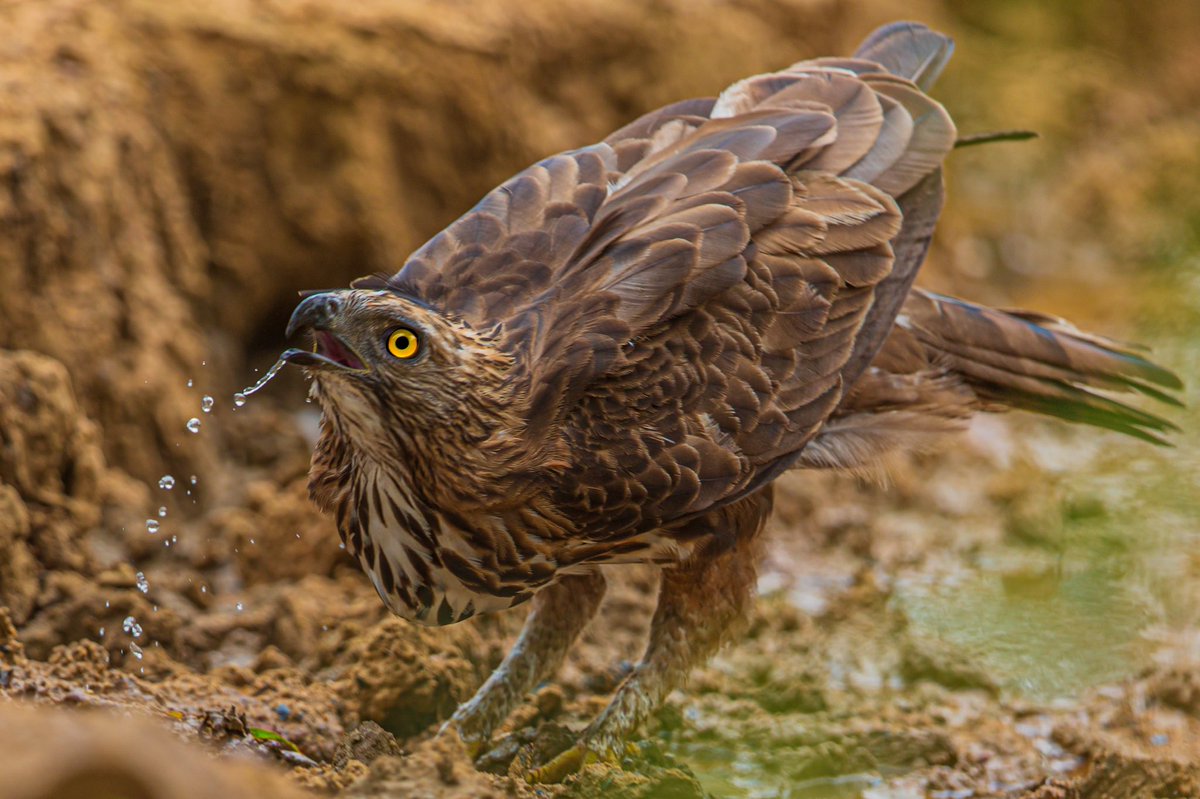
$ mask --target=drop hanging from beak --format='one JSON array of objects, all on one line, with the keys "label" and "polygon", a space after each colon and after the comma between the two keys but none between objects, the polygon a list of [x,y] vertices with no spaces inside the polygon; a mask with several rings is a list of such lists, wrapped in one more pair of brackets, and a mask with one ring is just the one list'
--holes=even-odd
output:
[{"label": "drop hanging from beak", "polygon": [[287,363],[286,354],[285,352],[268,370],[257,382],[241,391],[234,394],[234,402],[235,408],[240,408],[245,404],[247,397],[261,390],[266,384],[270,382]]}]

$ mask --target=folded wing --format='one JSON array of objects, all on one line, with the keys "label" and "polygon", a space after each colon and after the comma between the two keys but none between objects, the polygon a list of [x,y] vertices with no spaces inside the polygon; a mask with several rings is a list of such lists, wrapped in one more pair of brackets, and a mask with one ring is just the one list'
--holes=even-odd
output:
[{"label": "folded wing", "polygon": [[716,98],[685,101],[648,114],[597,145],[547,159],[513,178],[414,254],[395,277],[366,283],[402,290],[493,336],[515,359],[512,381],[524,399],[530,445],[568,446],[575,456],[570,502],[586,539],[631,537],[738,499],[792,464],[883,344],[925,253],[941,205],[940,164],[955,142],[954,127],[945,111],[917,86],[931,82],[950,53],[949,40],[921,26],[907,24],[880,29],[853,58],[808,61],[739,82]]}]

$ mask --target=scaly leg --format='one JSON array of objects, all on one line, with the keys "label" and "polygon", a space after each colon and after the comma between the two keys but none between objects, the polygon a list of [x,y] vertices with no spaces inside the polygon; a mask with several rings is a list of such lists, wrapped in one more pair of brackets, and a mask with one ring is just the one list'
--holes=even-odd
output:
[{"label": "scaly leg", "polygon": [[454,728],[473,751],[480,749],[523,697],[539,683],[553,675],[561,664],[569,647],[597,610],[605,591],[606,581],[599,572],[566,576],[536,594],[532,601],[532,609],[518,639],[506,657],[471,699],[459,707],[441,731]]},{"label": "scaly leg", "polygon": [[690,523],[687,533],[694,533],[696,524],[711,528],[710,541],[685,562],[664,570],[658,601],[645,654],[636,668],[624,681],[605,710],[582,732],[578,744],[528,775],[532,782],[556,782],[590,762],[600,759],[617,761],[624,750],[624,741],[664,700],[671,691],[682,685],[691,669],[707,661],[746,615],[752,601],[760,550],[759,534],[771,509],[771,493],[769,488]]}]

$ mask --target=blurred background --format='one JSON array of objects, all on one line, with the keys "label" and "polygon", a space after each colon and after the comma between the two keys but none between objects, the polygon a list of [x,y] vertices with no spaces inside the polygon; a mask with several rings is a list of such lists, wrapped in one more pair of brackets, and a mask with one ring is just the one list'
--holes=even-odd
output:
[{"label": "blurred background", "polygon": [[[528,790],[428,744],[429,733],[486,675],[521,622],[521,611],[433,631],[386,619],[369,585],[340,551],[332,525],[308,506],[303,485],[315,416],[292,369],[238,408],[231,397],[276,361],[297,290],[343,286],[355,276],[398,268],[407,254],[503,179],[544,155],[593,142],[646,110],[811,56],[848,53],[878,24],[907,17],[954,35],[958,51],[935,90],[964,134],[1023,127],[1041,138],[956,150],[947,165],[948,201],[921,283],[945,293],[1064,316],[1083,328],[1144,345],[1185,379],[1194,410],[1200,366],[1200,5],[1190,0],[1012,0],[995,4],[954,0],[360,0],[0,0],[0,608],[0,765],[22,769],[0,796],[66,796],[104,778],[135,796],[281,796],[305,789],[332,795],[464,795]],[[676,694],[646,731],[645,754],[622,769],[597,767],[560,792],[579,796],[892,797],[1200,795],[1200,417],[1188,408],[1171,416],[1183,429],[1169,449],[1029,418],[987,418],[934,454],[897,460],[885,486],[829,475],[787,475],[749,633]],[[580,722],[602,702],[642,643],[654,576],[630,570],[561,678],[521,711],[511,729]],[[268,764],[208,767],[202,747]],[[62,705],[108,708],[122,717],[62,715]],[[501,753],[487,766],[502,776],[512,756]]]}]

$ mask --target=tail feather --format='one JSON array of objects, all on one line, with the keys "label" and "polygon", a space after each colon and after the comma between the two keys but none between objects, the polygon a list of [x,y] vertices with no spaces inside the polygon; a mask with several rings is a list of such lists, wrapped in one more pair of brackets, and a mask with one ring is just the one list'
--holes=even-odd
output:
[{"label": "tail feather", "polygon": [[913,291],[896,321],[925,347],[933,361],[965,380],[986,405],[1017,408],[1118,431],[1157,444],[1168,444],[1165,435],[1178,429],[1172,422],[1108,396],[1102,392],[1135,392],[1175,407],[1183,404],[1168,392],[1183,388],[1178,376],[1116,342],[1078,331],[1062,320],[1028,312],[993,309],[922,291]]},{"label": "tail feather", "polygon": [[853,57],[878,63],[892,73],[910,80],[924,91],[929,91],[952,56],[954,48],[953,40],[919,23],[909,22],[896,22],[877,29],[860,45]]}]

